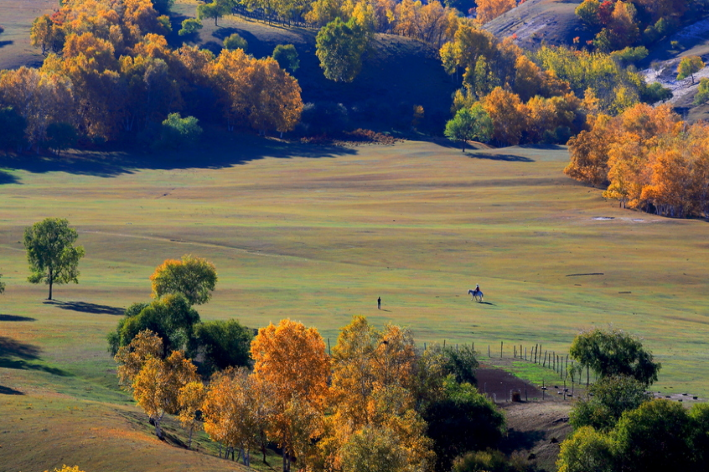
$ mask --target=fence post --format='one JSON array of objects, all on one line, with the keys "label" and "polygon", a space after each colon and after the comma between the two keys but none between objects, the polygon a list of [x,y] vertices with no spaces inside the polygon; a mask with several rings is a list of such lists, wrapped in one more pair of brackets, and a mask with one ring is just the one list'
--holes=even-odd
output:
[{"label": "fence post", "polygon": [[503,343],[501,340],[501,353],[500,357],[502,360],[503,356]]},{"label": "fence post", "polygon": [[328,355],[331,355],[330,341],[329,336],[327,340],[328,342]]},{"label": "fence post", "polygon": [[490,345],[488,345],[488,357],[491,358]]},{"label": "fence post", "polygon": [[445,338],[444,340],[443,344],[443,348],[445,348],[446,342]]}]

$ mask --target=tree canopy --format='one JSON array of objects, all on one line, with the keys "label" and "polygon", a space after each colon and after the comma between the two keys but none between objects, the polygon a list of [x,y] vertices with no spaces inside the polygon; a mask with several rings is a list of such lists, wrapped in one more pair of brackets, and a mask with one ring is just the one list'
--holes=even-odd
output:
[{"label": "tree canopy", "polygon": [[336,82],[352,82],[360,72],[362,65],[362,57],[369,43],[369,32],[354,19],[344,22],[338,17],[331,22],[321,28],[316,37],[316,54],[320,61],[320,65],[324,72],[325,77]]},{"label": "tree canopy", "polygon": [[48,300],[52,300],[52,289],[54,284],[77,283],[79,274],[78,267],[79,260],[85,255],[84,248],[80,246],[74,247],[74,243],[78,237],[76,230],[69,227],[69,220],[57,218],[48,218],[24,229],[24,245],[27,251],[27,258],[29,263],[31,274],[28,278],[29,282],[36,284],[44,282],[49,286]]},{"label": "tree canopy", "polygon": [[644,349],[639,339],[622,330],[610,328],[605,330],[598,328],[585,331],[576,336],[570,348],[569,354],[583,366],[588,366],[602,377],[607,377],[617,375],[630,376],[646,386],[657,380],[657,375],[661,367],[661,363],[654,363],[652,354]]},{"label": "tree canopy", "polygon": [[462,150],[465,151],[465,145],[468,140],[474,140],[484,142],[490,141],[493,131],[493,126],[492,121],[489,115],[479,103],[470,108],[463,108],[458,111],[453,119],[447,122],[445,130],[445,135],[450,139],[462,142]]},{"label": "tree canopy", "polygon": [[215,266],[205,259],[189,255],[184,255],[181,260],[168,259],[161,264],[150,277],[154,297],[159,298],[167,294],[182,294],[190,305],[206,303],[211,297],[217,281],[217,275]]}]

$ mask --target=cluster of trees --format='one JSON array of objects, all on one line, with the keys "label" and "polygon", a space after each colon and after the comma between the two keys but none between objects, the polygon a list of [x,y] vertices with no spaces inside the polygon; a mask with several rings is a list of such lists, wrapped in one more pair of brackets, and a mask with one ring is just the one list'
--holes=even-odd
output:
[{"label": "cluster of trees", "polygon": [[[40,69],[23,67],[13,71],[0,71],[0,111],[0,120],[9,121],[15,129],[24,127],[24,138],[28,144],[38,146],[67,133],[67,127],[73,127],[80,137],[96,141],[124,138],[152,142],[177,127],[179,136],[186,135],[185,142],[193,141],[196,122],[189,118],[182,125],[168,115],[181,111],[209,117],[222,113],[230,129],[238,125],[249,126],[263,133],[267,130],[291,131],[299,121],[302,106],[299,83],[272,58],[256,59],[245,54],[242,49],[224,50],[216,57],[209,51],[187,46],[174,50],[169,47],[163,34],[167,24],[150,0],[74,0],[64,3],[56,14],[37,18],[32,29],[33,42],[50,53]],[[1,140],[6,147],[16,147],[19,135]],[[50,127],[54,124],[66,124],[53,133]]]},{"label": "cluster of trees", "polygon": [[626,48],[635,45],[650,45],[666,37],[677,29],[684,20],[699,17],[709,9],[709,2],[702,0],[586,0],[576,8],[576,14],[596,36],[590,43],[598,50],[607,52]]},{"label": "cluster of trees", "polygon": [[709,219],[709,127],[702,121],[689,126],[666,105],[653,108],[644,104],[638,104],[616,117],[600,114],[589,117],[589,130],[583,131],[569,141],[571,160],[564,172],[572,178],[598,186],[607,187],[603,197],[618,200],[620,206],[640,209],[666,216],[681,218],[696,215]]},{"label": "cluster of trees", "polygon": [[395,471],[450,470],[456,458],[471,452],[494,448],[504,432],[504,417],[487,398],[477,392],[474,386],[477,363],[472,349],[453,350],[431,345],[424,351],[416,350],[411,332],[392,324],[379,331],[358,315],[341,332],[330,356],[318,331],[290,319],[260,329],[250,344],[249,357],[219,367],[206,384],[200,379],[196,366],[185,357],[185,344],[179,348],[172,340],[146,328],[134,335],[131,341],[117,350],[118,374],[122,385],[129,390],[155,426],[157,435],[162,436],[160,423],[165,413],[176,414],[190,433],[200,427],[233,457],[236,452],[248,466],[253,451],[261,451],[265,458],[267,444],[273,442],[283,451],[283,471],[289,471],[293,463],[300,469],[339,471]]},{"label": "cluster of trees", "polygon": [[594,329],[580,334],[573,343],[569,353],[583,365],[589,367],[599,374],[599,379],[591,388],[586,398],[578,401],[570,413],[570,422],[575,429],[573,434],[562,443],[558,463],[559,471],[696,471],[705,470],[709,465],[709,458],[706,453],[709,439],[709,404],[695,404],[689,411],[680,403],[664,399],[656,399],[645,390],[656,380],[660,365],[653,360],[652,354],[644,349],[640,340],[623,331]]}]

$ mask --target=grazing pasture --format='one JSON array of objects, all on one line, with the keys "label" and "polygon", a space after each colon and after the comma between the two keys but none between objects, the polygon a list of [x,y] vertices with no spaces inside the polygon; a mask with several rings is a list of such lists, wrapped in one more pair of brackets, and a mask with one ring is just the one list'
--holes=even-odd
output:
[{"label": "grazing pasture", "polygon": [[[409,141],[390,146],[300,145],[242,135],[218,135],[209,129],[200,149],[160,155],[84,152],[57,157],[28,156],[0,158],[0,271],[8,287],[0,301],[0,415],[4,420],[0,435],[0,469],[45,470],[73,461],[86,469],[142,470],[234,468],[235,464],[202,456],[199,463],[187,463],[192,453],[158,443],[129,397],[119,392],[105,337],[130,303],[150,300],[150,273],[165,259],[189,253],[214,261],[220,277],[212,301],[197,308],[204,320],[235,318],[254,328],[289,317],[316,327],[334,345],[338,330],[355,314],[366,315],[376,326],[391,322],[412,328],[418,342],[475,343],[480,353],[505,341],[507,357],[513,345],[542,343],[544,348],[565,354],[578,329],[610,323],[643,336],[645,346],[664,364],[656,389],[708,396],[709,325],[707,223],[699,220],[674,220],[621,209],[601,199],[601,191],[578,184],[561,173],[569,157],[565,147],[479,149],[464,153],[445,142]],[[49,216],[68,218],[87,254],[80,264],[80,285],[55,286],[55,302],[46,302],[47,287],[30,285],[22,238],[24,227]],[[472,302],[466,292],[478,283],[485,294],[484,303]],[[185,433],[176,426],[168,431],[178,446]],[[214,449],[201,439],[202,448]]]}]

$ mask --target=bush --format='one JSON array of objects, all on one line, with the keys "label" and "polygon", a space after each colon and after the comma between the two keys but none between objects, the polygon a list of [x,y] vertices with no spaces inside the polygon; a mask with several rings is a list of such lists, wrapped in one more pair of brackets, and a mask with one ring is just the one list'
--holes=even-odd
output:
[{"label": "bush", "polygon": [[694,98],[693,105],[701,105],[709,101],[709,79],[702,78],[698,87],[698,91]]},{"label": "bush", "polygon": [[232,50],[241,49],[246,52],[248,48],[248,42],[238,34],[235,33],[225,38],[223,43],[225,48],[228,50]]},{"label": "bush", "polygon": [[187,147],[195,145],[199,139],[203,131],[198,124],[198,119],[192,116],[181,118],[179,113],[172,113],[162,122],[162,126],[160,130],[160,140],[155,144],[159,148],[170,148],[175,149]]},{"label": "bush", "polygon": [[58,153],[63,150],[75,145],[78,138],[77,132],[74,126],[68,123],[62,123],[53,123],[49,125],[46,131],[47,137],[46,144],[48,148],[54,150]]},{"label": "bush", "polygon": [[254,335],[254,331],[242,325],[236,320],[229,320],[225,321],[213,321],[197,324],[194,328],[194,335],[190,343],[191,352],[204,354],[204,365],[208,373],[224,369],[231,366],[247,366],[251,363],[250,350],[250,345]]},{"label": "bush", "polygon": [[197,19],[187,19],[182,22],[182,28],[177,32],[181,36],[185,36],[192,35],[196,33],[204,27],[201,21]]},{"label": "bush", "polygon": [[496,472],[515,471],[509,464],[504,454],[497,450],[487,449],[489,450],[474,452],[469,452],[462,456],[456,458],[453,463],[452,471],[459,472],[488,472],[492,471]]},{"label": "bush", "polygon": [[309,135],[332,134],[338,134],[349,128],[349,113],[347,107],[340,103],[328,102],[321,102],[319,103],[306,103],[301,114],[301,121],[305,134]]},{"label": "bush", "polygon": [[287,44],[285,45],[277,45],[274,50],[272,56],[279,64],[281,68],[289,70],[291,73],[296,71],[299,67],[299,59],[297,51],[293,44]]},{"label": "bush", "polygon": [[497,409],[493,403],[468,383],[456,383],[451,374],[444,383],[445,397],[441,400],[431,403],[423,415],[424,419],[428,424],[426,435],[434,441],[434,450],[436,454],[436,471],[449,471],[454,458],[466,452],[495,447],[501,438],[504,431],[505,422],[504,417]]},{"label": "bush", "polygon": [[651,84],[641,88],[640,93],[640,98],[643,102],[651,104],[658,103],[656,102],[669,100],[673,95],[671,90],[663,87],[659,82],[655,82]]}]

